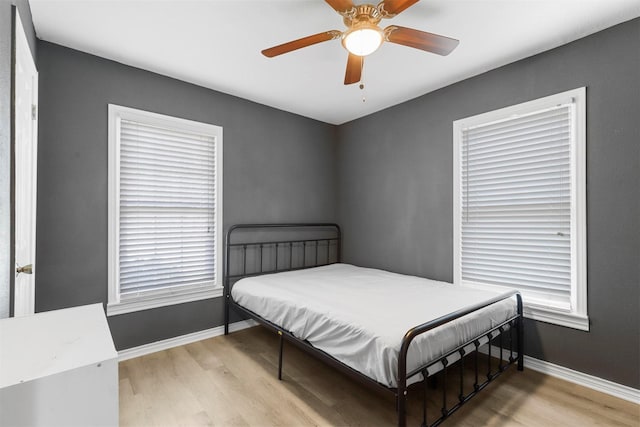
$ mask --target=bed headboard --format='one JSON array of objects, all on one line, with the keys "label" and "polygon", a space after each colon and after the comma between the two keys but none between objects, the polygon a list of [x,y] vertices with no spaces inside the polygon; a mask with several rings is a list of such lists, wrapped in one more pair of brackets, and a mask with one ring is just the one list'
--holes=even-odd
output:
[{"label": "bed headboard", "polygon": [[224,293],[227,298],[232,284],[241,278],[256,275],[295,270],[341,262],[341,229],[336,223],[291,223],[289,224],[237,224],[230,227],[226,233],[225,246]]}]

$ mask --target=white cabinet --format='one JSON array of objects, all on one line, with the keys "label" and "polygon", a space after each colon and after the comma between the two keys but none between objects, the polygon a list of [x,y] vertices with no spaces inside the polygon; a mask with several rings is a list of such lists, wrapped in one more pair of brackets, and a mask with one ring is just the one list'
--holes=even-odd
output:
[{"label": "white cabinet", "polygon": [[30,316],[4,319],[0,319],[0,426],[116,426],[118,422],[118,359],[101,303],[41,313]]}]

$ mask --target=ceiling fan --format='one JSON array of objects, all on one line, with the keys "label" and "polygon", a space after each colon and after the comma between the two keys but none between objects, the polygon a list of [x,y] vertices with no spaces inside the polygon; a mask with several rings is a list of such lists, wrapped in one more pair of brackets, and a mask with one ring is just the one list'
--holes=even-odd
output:
[{"label": "ceiling fan", "polygon": [[343,17],[344,24],[348,27],[344,32],[337,30],[326,31],[289,42],[263,50],[262,54],[270,58],[276,56],[319,43],[340,38],[345,49],[349,52],[348,57],[344,85],[360,82],[364,61],[364,57],[376,51],[383,41],[394,43],[442,55],[447,55],[458,45],[459,41],[448,37],[404,27],[392,25],[382,29],[378,25],[382,19],[392,18],[420,0],[384,0],[376,6],[369,4],[354,5],[353,0],[325,0],[331,7]]}]

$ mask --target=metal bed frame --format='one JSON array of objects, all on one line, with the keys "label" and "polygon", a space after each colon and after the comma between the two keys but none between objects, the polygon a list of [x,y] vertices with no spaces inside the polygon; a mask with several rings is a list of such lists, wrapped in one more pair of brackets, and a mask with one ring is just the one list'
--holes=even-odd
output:
[{"label": "metal bed frame", "polygon": [[[359,382],[379,391],[390,392],[396,397],[396,408],[399,427],[406,427],[408,379],[422,373],[424,391],[421,427],[437,426],[489,384],[511,365],[516,363],[519,371],[523,371],[523,312],[521,295],[515,290],[478,304],[462,309],[412,328],[404,335],[399,353],[397,387],[389,387],[378,382],[341,362],[325,352],[314,347],[307,341],[298,338],[288,331],[236,303],[231,296],[232,283],[244,277],[309,268],[341,261],[341,231],[339,225],[332,223],[291,223],[287,224],[240,224],[231,226],[226,234],[225,247],[224,293],[225,299],[225,336],[229,333],[230,308],[255,320],[279,335],[278,379],[282,379],[283,347],[284,339]],[[411,342],[418,336],[442,325],[515,295],[517,300],[517,314],[491,329],[446,353],[439,358],[411,371],[407,371],[407,355]],[[252,232],[296,230],[315,231],[326,233],[321,237],[295,240],[280,238],[256,241],[246,240],[232,241],[233,233],[242,230]],[[427,419],[427,380],[436,374],[429,375],[428,368],[441,363],[442,405],[436,419],[429,423]],[[456,402],[447,402],[448,379],[451,355],[459,365],[459,391]],[[497,339],[499,348],[498,354],[492,355],[492,345],[488,345],[487,372],[482,374],[485,379],[480,382],[479,363],[481,342],[486,340],[490,344]],[[464,367],[465,359],[473,354],[475,379],[469,392],[465,394]],[[240,266],[231,266],[232,251],[242,252]],[[494,370],[491,359],[495,356],[500,359]],[[508,334],[508,349],[504,344],[504,337]],[[473,346],[471,353],[464,349]],[[326,232],[332,232],[328,238]]]}]

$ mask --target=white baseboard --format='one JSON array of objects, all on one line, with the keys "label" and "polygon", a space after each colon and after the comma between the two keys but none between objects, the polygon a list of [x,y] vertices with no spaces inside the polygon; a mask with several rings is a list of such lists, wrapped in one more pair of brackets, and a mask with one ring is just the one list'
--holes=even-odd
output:
[{"label": "white baseboard", "polygon": [[[122,361],[164,350],[175,347],[222,335],[224,334],[224,325],[196,332],[146,344],[140,346],[122,350],[118,352],[118,360]],[[229,331],[233,332],[252,327],[259,324],[253,320],[245,320],[229,324]]]},{"label": "white baseboard", "polygon": [[[597,377],[545,361],[525,355],[524,360],[525,369],[530,369],[580,385],[601,392],[629,401],[633,403],[640,404],[640,390]],[[493,356],[499,355],[500,348],[493,345],[491,351]],[[487,354],[489,349],[486,345],[480,348],[481,352]]]}]

